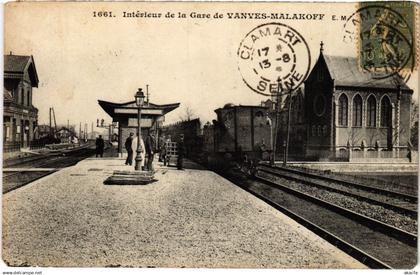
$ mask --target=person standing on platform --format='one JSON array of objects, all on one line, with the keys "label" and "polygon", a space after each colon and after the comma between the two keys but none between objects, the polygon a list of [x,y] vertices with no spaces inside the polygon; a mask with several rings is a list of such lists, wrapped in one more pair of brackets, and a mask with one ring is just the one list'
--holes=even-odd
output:
[{"label": "person standing on platform", "polygon": [[155,147],[155,141],[154,132],[150,130],[149,134],[146,139],[145,145],[146,149],[146,153],[148,157],[147,166],[147,170],[152,171],[154,171],[153,167],[153,163]]},{"label": "person standing on platform", "polygon": [[161,162],[163,162],[163,156],[165,152],[164,151],[165,135],[161,135],[159,138],[158,144],[159,152],[159,157],[158,161]]},{"label": "person standing on platform", "polygon": [[127,151],[127,158],[125,164],[128,165],[132,165],[133,157],[133,148],[132,150],[133,136],[135,134],[131,133],[130,133],[128,138],[126,140],[125,144],[125,148]]},{"label": "person standing on platform", "polygon": [[185,156],[185,151],[184,136],[185,135],[181,134],[178,142],[177,145],[178,156],[177,161],[177,169],[180,170],[184,170],[183,165],[183,160]]},{"label": "person standing on platform", "polygon": [[[142,168],[142,170],[145,170],[145,146],[144,142],[142,138],[140,138],[141,156],[141,160],[142,158],[140,165]],[[137,136],[132,139],[131,150],[134,157],[135,159],[137,156],[137,152],[138,136]]]},{"label": "person standing on platform", "polygon": [[101,135],[99,135],[99,136],[96,140],[96,157],[98,157],[98,154],[101,158],[103,157],[104,145],[104,141]]}]

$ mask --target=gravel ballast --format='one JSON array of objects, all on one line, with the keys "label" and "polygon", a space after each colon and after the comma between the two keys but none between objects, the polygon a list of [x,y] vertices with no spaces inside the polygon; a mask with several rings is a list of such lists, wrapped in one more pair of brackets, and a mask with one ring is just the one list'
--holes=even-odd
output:
[{"label": "gravel ballast", "polygon": [[68,168],[4,195],[3,200],[3,243],[2,258],[8,264],[14,266],[87,266],[162,267],[241,267],[264,268],[365,268],[361,264],[281,213],[212,172],[204,170],[192,170],[178,171],[171,168],[160,168],[156,174],[157,182],[147,185],[104,185],[103,181],[111,175],[112,170],[129,168],[121,165],[124,160],[112,159],[87,159],[74,167]]},{"label": "gravel ballast", "polygon": [[275,182],[293,189],[315,197],[329,202],[377,220],[401,229],[414,234],[417,234],[417,220],[389,209],[387,209],[382,206],[376,205],[345,195],[327,190],[317,187],[307,185],[307,184],[296,181],[273,176],[270,174],[262,172],[260,175]]}]

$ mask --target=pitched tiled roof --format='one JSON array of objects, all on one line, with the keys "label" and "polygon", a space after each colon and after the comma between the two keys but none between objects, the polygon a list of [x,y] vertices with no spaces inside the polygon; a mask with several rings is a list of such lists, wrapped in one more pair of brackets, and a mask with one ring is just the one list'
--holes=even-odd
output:
[{"label": "pitched tiled roof", "polygon": [[322,55],[319,57],[323,56],[326,63],[331,76],[334,80],[334,84],[337,86],[370,87],[381,88],[396,88],[396,83],[400,84],[401,89],[410,89],[398,76],[388,77],[380,79],[377,77],[381,75],[361,71],[357,58],[353,57],[332,56],[328,55]]},{"label": "pitched tiled roof", "polygon": [[23,73],[27,65],[31,58],[30,56],[9,55],[8,55],[4,55],[4,71],[7,72],[12,72]]},{"label": "pitched tiled roof", "polygon": [[5,77],[12,77],[21,76],[24,72],[29,62],[30,64],[28,70],[31,81],[33,87],[38,87],[39,80],[38,78],[37,71],[35,66],[34,61],[32,56],[26,56],[14,55],[10,54],[8,55],[4,55],[4,69]]}]

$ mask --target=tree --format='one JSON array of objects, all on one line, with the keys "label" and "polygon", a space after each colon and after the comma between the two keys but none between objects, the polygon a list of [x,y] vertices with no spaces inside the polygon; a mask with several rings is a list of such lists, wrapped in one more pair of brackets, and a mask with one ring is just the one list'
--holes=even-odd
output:
[{"label": "tree", "polygon": [[186,106],[184,113],[182,113],[179,117],[180,121],[188,121],[192,120],[193,117],[195,117],[195,113],[193,109],[189,106]]}]

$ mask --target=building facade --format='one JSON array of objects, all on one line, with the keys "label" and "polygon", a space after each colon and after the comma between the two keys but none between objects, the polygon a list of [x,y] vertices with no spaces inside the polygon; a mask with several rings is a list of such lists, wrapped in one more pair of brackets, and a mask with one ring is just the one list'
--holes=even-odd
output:
[{"label": "building facade", "polygon": [[369,152],[367,153],[354,153],[354,155],[363,158],[376,158],[379,154],[373,152],[382,152],[390,157],[402,157],[397,154],[406,151],[409,146],[410,134],[410,105],[413,91],[396,75],[384,78],[369,72],[364,72],[360,70],[357,58],[324,55],[322,47],[318,60],[304,84],[304,105],[306,130],[305,157],[311,159],[334,159],[347,158],[350,152]]},{"label": "building facade", "polygon": [[36,138],[36,130],[38,118],[38,109],[33,106],[32,98],[33,88],[37,88],[39,82],[34,60],[32,56],[22,56],[9,54],[4,56],[4,100],[3,123],[3,142],[5,150],[10,146],[16,145],[19,147],[28,147],[31,141]]}]

